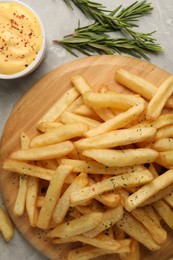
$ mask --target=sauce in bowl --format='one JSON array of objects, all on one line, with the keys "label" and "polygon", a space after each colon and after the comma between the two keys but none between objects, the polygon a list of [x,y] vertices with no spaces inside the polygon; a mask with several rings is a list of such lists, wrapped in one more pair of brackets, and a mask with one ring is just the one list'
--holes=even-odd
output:
[{"label": "sauce in bowl", "polygon": [[1,2],[0,5],[0,74],[11,75],[22,71],[28,67],[36,58],[42,46],[42,32],[40,24],[37,18],[31,10],[20,4],[15,2]]}]

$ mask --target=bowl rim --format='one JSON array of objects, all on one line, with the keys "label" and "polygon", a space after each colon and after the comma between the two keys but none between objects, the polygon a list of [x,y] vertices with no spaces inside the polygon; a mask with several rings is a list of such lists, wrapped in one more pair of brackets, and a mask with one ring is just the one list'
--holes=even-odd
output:
[{"label": "bowl rim", "polygon": [[13,3],[13,2],[23,6],[28,9],[34,14],[38,21],[40,25],[42,36],[42,44],[41,48],[38,53],[34,61],[25,69],[19,72],[12,74],[1,74],[0,72],[0,79],[13,79],[20,78],[29,74],[35,70],[39,65],[43,59],[45,54],[46,45],[45,32],[42,21],[41,20],[39,16],[33,8],[26,4],[21,1],[17,0],[1,0],[0,2],[3,3]]}]

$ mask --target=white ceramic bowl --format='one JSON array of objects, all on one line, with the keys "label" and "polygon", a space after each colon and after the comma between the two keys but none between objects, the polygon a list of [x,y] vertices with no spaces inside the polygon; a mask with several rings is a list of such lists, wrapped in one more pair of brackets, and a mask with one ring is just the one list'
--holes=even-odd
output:
[{"label": "white ceramic bowl", "polygon": [[28,9],[34,14],[38,21],[40,25],[42,34],[42,46],[35,59],[27,68],[17,73],[8,75],[2,74],[0,74],[0,79],[14,79],[23,77],[29,74],[35,70],[40,64],[44,57],[45,53],[46,46],[45,45],[45,41],[46,41],[45,37],[45,33],[43,25],[41,20],[38,15],[31,7],[20,1],[16,0],[1,0],[0,2],[14,2],[24,6],[24,7]]}]

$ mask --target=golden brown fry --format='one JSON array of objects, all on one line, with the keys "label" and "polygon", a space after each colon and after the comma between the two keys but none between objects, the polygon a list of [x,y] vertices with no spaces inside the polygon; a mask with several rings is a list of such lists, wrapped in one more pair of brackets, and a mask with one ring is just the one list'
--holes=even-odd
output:
[{"label": "golden brown fry", "polygon": [[173,76],[171,76],[167,78],[159,87],[150,101],[147,107],[146,114],[147,119],[155,119],[159,117],[168,99],[172,94],[173,92]]},{"label": "golden brown fry", "polygon": [[10,157],[12,158],[10,159],[21,160],[41,160],[50,159],[59,158],[66,155],[74,149],[74,146],[72,142],[70,141],[66,141],[56,144],[49,145],[41,147],[32,148],[24,150],[19,150],[12,153]]},{"label": "golden brown fry", "polygon": [[141,223],[129,213],[128,212],[124,212],[123,217],[115,224],[126,233],[138,241],[152,251],[158,250],[160,249],[160,245],[157,244],[154,240],[149,232],[144,226],[142,223]]},{"label": "golden brown fry", "polygon": [[0,232],[1,232],[3,237],[6,241],[10,241],[14,234],[14,229],[12,223],[10,219],[2,208],[0,206]]},{"label": "golden brown fry", "polygon": [[152,148],[156,150],[161,152],[173,150],[173,138],[163,138],[156,140],[157,141],[153,144]]},{"label": "golden brown fry", "polygon": [[57,226],[56,228],[50,231],[49,230],[48,236],[52,238],[55,237],[60,237],[65,238],[81,234],[90,230],[94,228],[101,223],[103,217],[103,213],[99,212],[93,212],[88,214],[80,216],[80,217],[58,225]]},{"label": "golden brown fry", "polygon": [[[15,215],[19,216],[23,215],[25,208],[26,197],[27,189],[28,176],[24,175],[20,175],[19,178],[19,184],[18,193],[15,202],[13,211]],[[29,147],[30,140],[28,136],[24,133],[22,133],[20,137],[21,144],[21,148],[24,149],[28,149]]]},{"label": "golden brown fry", "polygon": [[[152,96],[153,97],[157,90],[157,87],[153,84],[147,80],[128,71],[122,68],[121,68],[117,70],[115,76],[116,81],[117,81],[124,86],[128,88],[134,92],[141,95],[143,97],[148,100],[151,100]],[[166,106],[166,107],[173,108],[173,103],[171,99],[171,98],[167,101]]]},{"label": "golden brown fry", "polygon": [[139,189],[128,197],[126,201],[126,206],[129,211],[131,211],[138,207],[148,199],[152,197],[152,196],[156,194],[161,190],[173,183],[173,170],[168,170],[163,174],[154,179]]},{"label": "golden brown fry", "polygon": [[98,121],[102,121],[101,119],[93,109],[88,106],[84,104],[81,105],[77,107],[77,108],[73,110],[73,113],[83,116],[88,117],[94,119]]},{"label": "golden brown fry", "polygon": [[159,152],[158,157],[156,161],[157,163],[167,168],[173,168],[173,150],[169,151]]},{"label": "golden brown fry", "polygon": [[53,170],[48,169],[31,164],[19,161],[11,160],[12,159],[8,159],[4,161],[3,165],[3,169],[13,172],[22,174],[26,175],[40,178],[46,180],[50,181],[54,172]]},{"label": "golden brown fry", "polygon": [[139,104],[136,105],[130,108],[126,111],[119,114],[113,118],[106,121],[107,122],[102,123],[98,126],[86,132],[85,136],[89,137],[99,135],[97,134],[102,134],[107,132],[121,128],[122,128],[133,121],[133,120],[137,119],[140,114],[144,111],[145,107],[145,102],[141,97]]},{"label": "golden brown fry", "polygon": [[152,236],[155,241],[159,244],[163,244],[166,241],[167,237],[167,232],[159,225],[158,227],[157,222],[154,222],[152,218],[151,220],[147,213],[144,206],[143,208],[142,208],[138,208],[132,211],[131,214],[139,221],[143,224]]},{"label": "golden brown fry", "polygon": [[89,84],[83,77],[79,75],[76,75],[71,77],[71,81],[74,86],[77,90],[78,91],[83,95],[86,91],[92,91],[92,88]]},{"label": "golden brown fry", "polygon": [[160,115],[153,123],[153,126],[157,128],[158,129],[166,126],[169,125],[173,124],[173,114],[164,114]]},{"label": "golden brown fry", "polygon": [[129,187],[140,186],[152,180],[153,178],[152,174],[148,171],[145,171],[145,175],[141,172],[134,172],[121,175],[120,175],[106,179],[95,184],[89,187],[86,187],[78,191],[75,191],[71,193],[71,200],[72,204],[80,204],[80,203],[88,200],[89,199],[93,198],[99,194],[100,194],[107,191],[113,190],[120,187]]},{"label": "golden brown fry", "polygon": [[83,104],[83,99],[81,95],[80,95],[75,101],[71,103],[71,105],[66,109],[67,110],[65,111],[72,112],[79,106]]},{"label": "golden brown fry", "polygon": [[[84,246],[76,248],[71,250],[68,255],[67,260],[78,260],[76,259],[88,260],[96,258],[100,256],[112,254],[112,251],[110,251],[94,247],[90,245],[84,245]],[[119,253],[120,249],[117,249],[117,253]]]},{"label": "golden brown fry", "polygon": [[63,124],[59,122],[40,122],[37,127],[37,131],[38,130],[44,133],[52,130],[56,128],[58,128],[62,126]]},{"label": "golden brown fry", "polygon": [[154,203],[153,204],[154,209],[156,210],[161,217],[172,230],[173,228],[173,212],[172,210],[164,200],[160,200]]},{"label": "golden brown fry", "polygon": [[63,238],[57,238],[53,239],[53,243],[58,244],[64,243],[75,242],[79,241],[86,244],[94,246],[94,247],[106,250],[112,251],[112,253],[129,252],[130,252],[130,250],[133,240],[129,239],[126,239],[116,240],[112,238],[107,235],[101,234],[99,234],[99,235],[93,238],[88,238],[83,235],[79,235],[71,237]]},{"label": "golden brown fry", "polygon": [[70,124],[70,125],[74,123],[81,123],[86,125],[90,129],[91,129],[101,124],[99,121],[92,119],[88,117],[82,116],[66,111],[62,114],[61,119],[61,121],[65,124]]},{"label": "golden brown fry", "polygon": [[171,207],[173,207],[173,189],[169,194],[164,197],[163,200],[166,201],[167,204]]},{"label": "golden brown fry", "polygon": [[131,251],[127,253],[122,253],[119,255],[120,259],[121,260],[140,260],[140,249],[138,241],[137,242],[134,238],[131,243]]},{"label": "golden brown fry", "polygon": [[142,99],[138,96],[126,94],[120,94],[115,92],[99,93],[88,91],[83,94],[83,99],[85,104],[95,109],[96,108],[108,108],[106,107],[115,108],[121,110],[126,110],[142,101],[140,100]]},{"label": "golden brown fry", "polygon": [[37,201],[39,189],[39,179],[35,177],[30,176],[28,179],[27,187],[26,202],[26,210],[28,215],[29,221],[31,226],[34,227],[36,226],[38,214]]},{"label": "golden brown fry", "polygon": [[58,200],[59,200],[61,194],[63,183],[64,185],[65,178],[69,175],[72,170],[72,166],[60,165],[57,169],[52,177],[47,191],[46,194],[43,205],[41,208],[37,221],[37,227],[44,229],[47,229],[49,226],[53,213],[55,207]]},{"label": "golden brown fry", "polygon": [[58,99],[56,103],[54,103],[50,109],[46,112],[40,120],[39,119],[38,125],[43,122],[52,122],[59,118],[62,113],[75,101],[79,95],[79,92],[74,88],[72,88],[67,91]]},{"label": "golden brown fry", "polygon": [[40,135],[35,136],[31,141],[30,143],[30,147],[46,146],[47,145],[58,143],[65,141],[66,141],[75,137],[82,136],[84,135],[88,128],[87,128],[86,124],[80,123],[73,123],[75,124],[67,125],[63,125],[59,127]]},{"label": "golden brown fry", "polygon": [[163,189],[162,189],[159,191],[154,195],[145,201],[142,205],[142,206],[149,205],[163,198],[169,194],[171,191],[172,193],[173,188],[173,184],[172,184],[168,186]]},{"label": "golden brown fry", "polygon": [[94,174],[114,175],[118,175],[126,173],[130,173],[135,171],[138,172],[149,171],[142,165],[129,166],[121,167],[111,167],[105,166],[105,165],[95,161],[73,160],[75,159],[60,159],[59,162],[59,164],[71,165],[73,168],[73,172],[84,172]]},{"label": "golden brown fry", "polygon": [[27,192],[27,188],[28,176],[24,175],[21,175],[19,179],[19,187],[17,196],[15,202],[13,211],[16,216],[22,216],[24,212],[25,208],[26,196]]},{"label": "golden brown fry", "polygon": [[120,197],[119,195],[114,193],[115,192],[113,192],[109,193],[99,194],[99,195],[94,198],[103,204],[111,208],[117,207],[120,202]]},{"label": "golden brown fry", "polygon": [[159,129],[157,132],[155,139],[157,140],[162,138],[166,138],[169,137],[167,138],[173,137],[173,125],[169,125],[165,126]]},{"label": "golden brown fry", "polygon": [[83,138],[73,143],[77,149],[96,149],[111,148],[135,143],[140,142],[149,141],[147,142],[152,141],[156,133],[156,128],[152,127],[143,127],[139,128],[136,128],[122,129],[109,132],[104,134],[99,134],[101,135],[85,138]]},{"label": "golden brown fry", "polygon": [[131,166],[148,163],[153,162],[155,161],[158,156],[158,152],[152,149],[148,148],[139,148],[137,149],[127,149],[123,150],[103,149],[94,149],[84,150],[83,155],[91,158],[107,166],[112,167],[118,167]]},{"label": "golden brown fry", "polygon": [[120,203],[117,207],[110,209],[109,209],[103,213],[103,215],[101,223],[97,225],[97,226],[92,229],[91,228],[88,232],[84,232],[84,235],[87,237],[91,238],[95,237],[102,232],[107,229],[111,227],[118,221],[122,218],[123,214],[123,208],[121,204]]},{"label": "golden brown fry", "polygon": [[80,175],[76,177],[74,181],[67,189],[63,194],[60,199],[59,199],[57,203],[53,214],[53,218],[56,223],[61,223],[63,220],[68,210],[71,205],[70,198],[70,196],[73,191],[77,191],[84,187],[88,184],[88,177],[86,173],[81,173]]}]

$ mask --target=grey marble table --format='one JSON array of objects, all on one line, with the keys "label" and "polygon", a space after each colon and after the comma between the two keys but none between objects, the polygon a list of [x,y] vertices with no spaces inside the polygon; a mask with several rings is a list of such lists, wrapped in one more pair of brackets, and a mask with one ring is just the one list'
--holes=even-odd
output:
[{"label": "grey marble table", "polygon": [[[73,60],[75,58],[59,46],[53,44],[51,40],[60,39],[64,36],[72,32],[77,26],[79,18],[82,25],[86,25],[88,21],[81,13],[79,10],[75,9],[75,14],[66,6],[63,0],[39,0],[35,1],[29,0],[20,0],[32,7],[39,15],[43,22],[46,34],[46,56],[38,69],[28,76],[22,79],[6,81],[7,80],[0,80],[0,135],[1,135],[7,119],[14,105],[19,99],[32,85],[35,82],[41,77],[56,67]],[[154,8],[152,14],[142,18],[139,24],[140,25],[139,29],[144,32],[157,31],[154,37],[157,37],[158,41],[165,50],[163,54],[158,56],[150,55],[152,63],[172,73],[173,73],[173,0],[168,0],[164,1],[160,0],[150,0]],[[23,259],[34,260],[47,259],[39,253],[24,239],[20,233],[16,230],[14,237],[9,244],[5,242],[0,235],[0,260]],[[98,0],[96,1],[102,3],[110,9],[112,9],[121,4],[125,6],[135,1],[131,0]],[[0,198],[0,205],[4,206],[1,197]],[[78,58],[82,57],[80,53]]]}]

